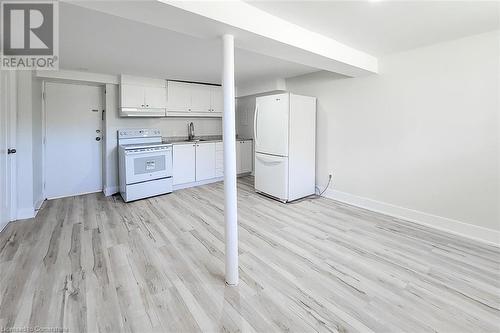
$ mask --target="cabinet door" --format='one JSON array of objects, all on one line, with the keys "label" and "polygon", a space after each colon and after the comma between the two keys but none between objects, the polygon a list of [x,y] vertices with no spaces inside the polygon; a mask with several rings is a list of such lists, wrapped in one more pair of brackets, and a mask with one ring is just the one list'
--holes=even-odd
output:
[{"label": "cabinet door", "polygon": [[173,146],[173,183],[174,185],[187,183],[194,182],[196,174],[195,170],[196,164],[196,149],[195,144],[179,144]]},{"label": "cabinet door", "polygon": [[151,108],[166,108],[167,98],[167,92],[166,88],[162,87],[145,87],[145,99],[146,107]]},{"label": "cabinet door", "polygon": [[196,144],[196,181],[200,181],[215,178],[216,156],[216,146],[214,141],[210,143],[200,143]]},{"label": "cabinet door", "polygon": [[216,145],[216,177],[222,177],[224,174],[224,159],[223,142],[217,142]]},{"label": "cabinet door", "polygon": [[199,84],[191,84],[191,112],[211,112],[211,90],[212,86]]},{"label": "cabinet door", "polygon": [[182,82],[168,81],[167,86],[167,92],[168,98],[167,105],[168,111],[185,112],[189,112],[190,107],[191,103],[191,91],[190,84]]},{"label": "cabinet door", "polygon": [[248,141],[241,141],[240,146],[240,154],[241,172],[243,173],[252,172],[253,166],[253,145],[251,140],[246,140]]},{"label": "cabinet door", "polygon": [[236,173],[238,174],[242,172],[242,152],[241,141],[236,141]]},{"label": "cabinet door", "polygon": [[144,88],[143,86],[122,84],[120,86],[121,96],[120,94],[121,103],[121,107],[137,108],[141,108],[145,107],[145,103]]},{"label": "cabinet door", "polygon": [[223,98],[222,87],[220,86],[212,86],[211,89],[211,108],[212,112],[221,113],[223,112]]}]

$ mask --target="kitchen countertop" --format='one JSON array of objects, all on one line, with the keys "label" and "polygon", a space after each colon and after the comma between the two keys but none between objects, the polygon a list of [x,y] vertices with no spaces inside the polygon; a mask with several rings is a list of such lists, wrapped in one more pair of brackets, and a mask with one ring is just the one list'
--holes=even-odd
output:
[{"label": "kitchen countertop", "polygon": [[[163,136],[162,140],[163,143],[174,144],[186,144],[198,142],[206,143],[213,142],[221,142],[222,140],[222,136],[220,135],[216,135],[214,136],[199,136],[195,137],[196,139],[189,141],[187,136],[164,137]],[[237,141],[241,141],[252,140],[254,139],[240,138],[238,137],[234,139]]]}]

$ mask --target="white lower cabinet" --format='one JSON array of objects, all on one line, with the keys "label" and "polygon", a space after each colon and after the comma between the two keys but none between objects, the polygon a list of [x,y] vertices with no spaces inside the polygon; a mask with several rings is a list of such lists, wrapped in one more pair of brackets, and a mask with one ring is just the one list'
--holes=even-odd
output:
[{"label": "white lower cabinet", "polygon": [[236,140],[237,170],[237,174],[252,172],[253,168],[253,140]]},{"label": "white lower cabinet", "polygon": [[[182,185],[176,188],[183,188],[182,184],[195,183],[212,179],[217,179],[224,176],[224,159],[223,142],[199,142],[195,143],[173,144],[173,185]],[[253,140],[236,140],[237,174],[253,172]],[[190,186],[196,185],[192,184]]]},{"label": "white lower cabinet", "polygon": [[196,145],[191,143],[186,144],[179,144],[173,145],[173,184],[175,185],[193,182],[197,181],[196,180]]},{"label": "white lower cabinet", "polygon": [[196,181],[201,181],[210,179],[215,178],[216,172],[216,142],[210,142],[206,143],[196,143]]},{"label": "white lower cabinet", "polygon": [[223,142],[217,142],[216,145],[216,177],[223,177],[224,173],[224,159]]}]

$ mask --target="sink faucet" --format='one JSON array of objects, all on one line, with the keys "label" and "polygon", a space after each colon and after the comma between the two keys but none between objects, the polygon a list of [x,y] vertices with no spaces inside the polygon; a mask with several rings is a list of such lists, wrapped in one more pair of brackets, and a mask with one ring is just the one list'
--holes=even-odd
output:
[{"label": "sink faucet", "polygon": [[195,138],[195,134],[194,123],[192,122],[190,122],[188,126],[188,140],[190,141],[194,139]]}]

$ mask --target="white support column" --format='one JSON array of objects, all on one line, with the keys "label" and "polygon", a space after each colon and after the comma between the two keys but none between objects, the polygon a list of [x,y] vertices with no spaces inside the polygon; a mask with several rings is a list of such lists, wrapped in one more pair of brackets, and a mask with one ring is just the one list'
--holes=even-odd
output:
[{"label": "white support column", "polygon": [[224,208],[225,230],[225,280],[228,285],[237,285],[239,280],[238,265],[238,239],[237,206],[236,159],[235,120],[235,92],[234,69],[234,36],[226,34],[222,36],[223,46],[223,73],[222,78],[224,107],[223,116],[223,134],[224,156]]}]

